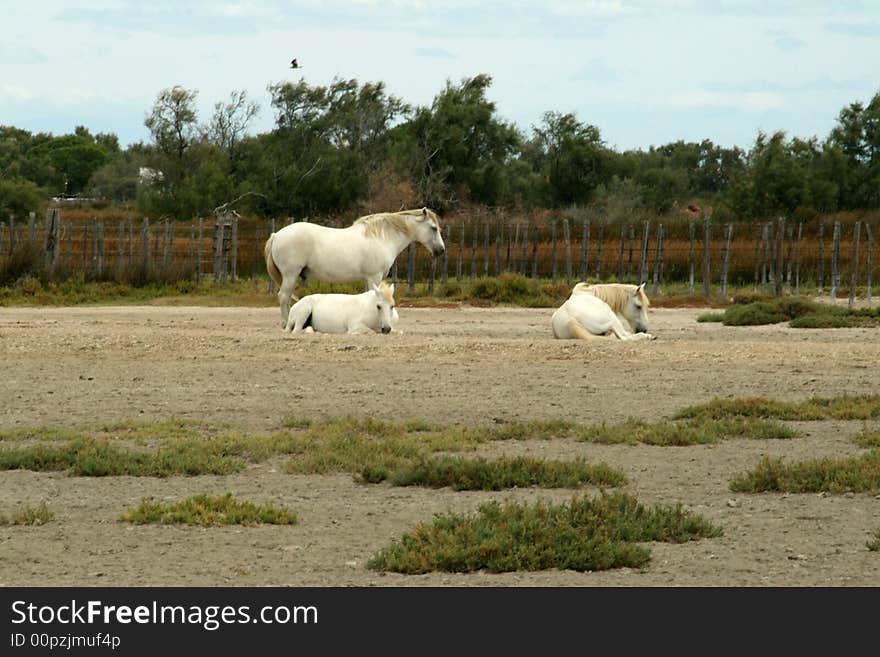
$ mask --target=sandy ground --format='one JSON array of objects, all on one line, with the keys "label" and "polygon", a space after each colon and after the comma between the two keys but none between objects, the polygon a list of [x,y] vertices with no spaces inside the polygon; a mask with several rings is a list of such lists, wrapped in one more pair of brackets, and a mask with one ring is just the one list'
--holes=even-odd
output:
[{"label": "sandy ground", "polygon": [[[586,423],[661,418],[686,405],[723,397],[759,395],[791,400],[879,390],[880,341],[876,329],[794,330],[782,325],[736,328],[694,322],[699,309],[655,309],[649,314],[656,342],[556,341],[549,334],[550,309],[475,308],[401,309],[400,333],[389,335],[292,337],[282,333],[277,309],[168,307],[0,308],[0,428],[68,426],[97,421],[182,418],[227,421],[251,431],[274,430],[286,416],[367,415],[392,420],[419,418],[445,423],[484,423],[562,417]],[[168,478],[76,478],[62,473],[0,472],[0,512],[46,500],[57,519],[43,527],[0,527],[0,585],[187,585],[356,586],[477,585],[574,586],[743,585],[880,585],[880,553],[867,551],[865,543],[880,526],[880,495],[733,495],[728,481],[767,454],[791,460],[859,453],[848,437],[863,427],[857,422],[801,423],[801,436],[789,441],[730,440],[717,445],[674,448],[593,445],[559,440],[494,444],[486,454],[525,454],[549,458],[583,457],[623,469],[631,482],[624,488],[646,503],[681,503],[724,527],[724,536],[681,545],[651,544],[652,561],[646,568],[594,573],[558,572],[407,576],[367,571],[364,563],[377,550],[435,512],[473,510],[486,499],[563,500],[593,491],[523,489],[492,493],[358,485],[349,475],[297,476],[284,474],[281,460],[258,465],[236,475]],[[147,495],[172,500],[195,494],[230,492],[243,499],[283,504],[302,518],[297,526],[211,529],[127,525],[116,518]]]}]

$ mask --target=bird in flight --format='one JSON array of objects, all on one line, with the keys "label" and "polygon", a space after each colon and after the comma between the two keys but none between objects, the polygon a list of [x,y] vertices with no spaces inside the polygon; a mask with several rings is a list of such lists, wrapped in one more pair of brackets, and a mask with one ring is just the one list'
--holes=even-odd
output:
[{"label": "bird in flight", "polygon": [[301,67],[298,63],[296,58],[292,58],[290,65],[290,68],[295,69],[301,68]]}]

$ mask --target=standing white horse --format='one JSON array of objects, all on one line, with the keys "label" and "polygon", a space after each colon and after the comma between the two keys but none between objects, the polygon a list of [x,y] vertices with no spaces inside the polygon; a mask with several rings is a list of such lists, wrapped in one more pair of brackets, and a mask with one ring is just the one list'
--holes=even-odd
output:
[{"label": "standing white horse", "polygon": [[[605,284],[589,285],[585,283],[578,283],[573,289],[569,299],[552,315],[551,324],[554,337],[564,339],[590,339],[611,334],[622,340],[633,340],[656,339],[653,335],[648,333],[647,312],[649,301],[644,291],[644,282],[640,285],[622,284]],[[624,326],[624,321],[631,326],[631,331]]]},{"label": "standing white horse", "polygon": [[393,296],[394,286],[383,282],[379,285],[372,285],[371,289],[361,294],[313,294],[305,296],[294,304],[290,310],[285,330],[297,333],[310,329],[316,332],[335,333],[360,333],[370,331],[388,334],[399,319]]},{"label": "standing white horse", "polygon": [[420,242],[436,257],[444,254],[445,248],[436,213],[426,208],[391,213],[380,213],[359,217],[350,227],[338,229],[305,222],[291,224],[270,235],[265,244],[264,253],[268,272],[278,286],[282,326],[286,326],[291,300],[297,298],[294,293],[298,282],[311,278],[331,282],[347,282],[360,279],[366,280],[367,288],[378,284],[386,276],[399,253],[412,241]]}]

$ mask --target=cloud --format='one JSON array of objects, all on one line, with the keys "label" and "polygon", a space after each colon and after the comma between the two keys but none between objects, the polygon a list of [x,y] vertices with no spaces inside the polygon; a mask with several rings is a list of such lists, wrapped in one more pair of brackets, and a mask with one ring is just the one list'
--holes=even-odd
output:
[{"label": "cloud", "polygon": [[805,41],[797,37],[784,33],[775,33],[777,34],[774,40],[774,45],[779,49],[786,52],[795,51],[805,47],[807,45]]},{"label": "cloud", "polygon": [[29,46],[5,44],[0,46],[0,62],[11,64],[42,64],[50,60],[43,52]]},{"label": "cloud", "polygon": [[5,84],[0,84],[0,97],[6,97],[14,101],[31,101],[34,97],[34,93],[29,89],[17,85]]},{"label": "cloud", "polygon": [[594,59],[589,61],[586,65],[580,68],[571,76],[570,80],[575,81],[605,82],[606,83],[616,82],[620,80],[620,76],[614,68],[608,66],[604,61]]},{"label": "cloud", "polygon": [[763,112],[768,110],[779,109],[785,106],[785,97],[779,93],[756,91],[739,93],[698,90],[674,94],[668,98],[669,105],[675,108],[685,109],[706,108],[732,108],[752,112]]},{"label": "cloud", "polygon": [[847,36],[874,38],[880,37],[880,22],[854,23],[832,22],[825,24],[825,29],[830,32]]},{"label": "cloud", "polygon": [[426,47],[420,47],[416,49],[416,54],[421,57],[441,59],[458,59],[458,55],[442,48],[434,47],[424,48]]}]

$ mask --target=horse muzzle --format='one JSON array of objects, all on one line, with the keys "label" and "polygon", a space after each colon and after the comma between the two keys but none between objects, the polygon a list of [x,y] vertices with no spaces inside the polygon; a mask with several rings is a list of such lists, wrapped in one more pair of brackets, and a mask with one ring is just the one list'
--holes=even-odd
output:
[{"label": "horse muzzle", "polygon": [[382,326],[381,329],[380,328],[382,334],[386,334],[390,333],[391,329],[391,327],[389,326]]},{"label": "horse muzzle", "polygon": [[432,255],[435,257],[439,257],[443,255],[446,251],[445,246],[440,246],[442,247],[436,247],[432,249]]}]

